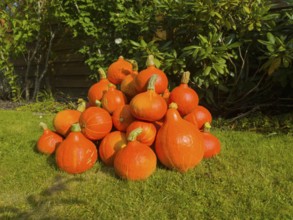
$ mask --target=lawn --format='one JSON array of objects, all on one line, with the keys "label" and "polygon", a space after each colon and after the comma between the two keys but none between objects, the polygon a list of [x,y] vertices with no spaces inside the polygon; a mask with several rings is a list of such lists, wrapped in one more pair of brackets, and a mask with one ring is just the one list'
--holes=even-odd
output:
[{"label": "lawn", "polygon": [[219,127],[213,129],[213,133],[222,141],[222,151],[217,157],[204,160],[194,169],[184,174],[168,170],[159,165],[155,173],[148,180],[136,182],[130,182],[119,179],[114,173],[113,168],[106,167],[99,161],[92,169],[82,174],[76,175],[69,175],[59,170],[55,164],[54,157],[42,155],[35,151],[36,141],[41,134],[41,130],[38,125],[40,121],[44,121],[52,128],[52,114],[41,115],[36,113],[11,110],[0,110],[0,219],[165,219],[293,219],[293,213],[293,137],[289,135],[276,133],[269,134],[245,131],[228,130]]}]

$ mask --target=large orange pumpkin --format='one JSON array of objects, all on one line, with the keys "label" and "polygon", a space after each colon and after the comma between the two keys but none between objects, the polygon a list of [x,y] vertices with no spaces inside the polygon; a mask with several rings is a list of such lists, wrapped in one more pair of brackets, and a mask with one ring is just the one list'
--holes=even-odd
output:
[{"label": "large orange pumpkin", "polygon": [[180,114],[177,110],[177,103],[171,103],[165,117],[165,120],[158,132],[155,143],[155,151],[160,162],[167,167],[181,172],[185,172],[199,164],[202,159],[204,154],[203,141],[202,136],[199,130],[192,124],[181,118]]},{"label": "large orange pumpkin", "polygon": [[93,167],[96,162],[98,157],[97,150],[95,144],[86,138],[80,131],[80,127],[78,123],[72,125],[71,131],[64,141],[60,143],[56,151],[56,155],[55,155],[57,166],[62,170],[66,172],[71,174],[75,174],[84,172]]}]

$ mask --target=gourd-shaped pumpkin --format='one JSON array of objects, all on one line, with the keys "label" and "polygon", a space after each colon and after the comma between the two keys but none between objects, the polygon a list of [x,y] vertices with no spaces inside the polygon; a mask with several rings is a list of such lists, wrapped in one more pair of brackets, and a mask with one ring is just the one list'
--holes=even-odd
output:
[{"label": "gourd-shaped pumpkin", "polygon": [[113,112],[112,117],[113,124],[116,129],[120,131],[126,131],[127,127],[134,121],[135,121],[135,119],[131,113],[130,110],[130,105],[126,104],[127,105],[120,106]]},{"label": "gourd-shaped pumpkin", "polygon": [[154,143],[157,131],[155,125],[151,122],[141,121],[135,120],[137,121],[133,121],[127,128],[126,132],[126,136],[128,137],[132,131],[138,128],[142,128],[142,132],[136,137],[136,140],[146,145],[150,146]]},{"label": "gourd-shaped pumpkin", "polygon": [[152,149],[148,146],[137,141],[136,138],[139,133],[143,131],[140,127],[131,132],[127,139],[128,141],[127,145],[118,151],[115,156],[114,161],[114,165],[115,173],[120,177],[124,179],[131,180],[142,180],[147,178],[154,173],[156,168],[157,160],[156,156]]},{"label": "gourd-shaped pumpkin", "polygon": [[155,151],[160,162],[167,167],[181,172],[185,172],[190,169],[195,167],[202,159],[204,154],[203,141],[202,136],[199,130],[192,124],[181,118],[180,114],[177,110],[177,103],[171,103],[165,117],[165,120],[158,132],[155,143]]},{"label": "gourd-shaped pumpkin", "polygon": [[53,120],[53,125],[57,133],[60,134],[65,137],[66,136],[67,136],[70,131],[72,124],[76,123],[78,122],[82,111],[84,111],[85,107],[85,101],[81,99],[79,99],[79,104],[77,110],[71,109],[67,109],[59,111],[55,116]]},{"label": "gourd-shaped pumpkin", "polygon": [[199,102],[199,98],[196,92],[191,88],[188,85],[189,80],[190,76],[190,73],[191,72],[187,71],[183,73],[181,80],[181,84],[173,89],[170,93],[169,100],[168,99],[169,104],[173,102],[175,102],[178,106],[178,112],[183,116],[190,113],[191,112],[195,109]]},{"label": "gourd-shaped pumpkin", "polygon": [[212,116],[209,110],[203,106],[199,105],[192,111],[192,112],[184,116],[184,119],[192,123],[198,127],[198,129],[202,129],[201,130],[204,128],[204,124],[207,123],[211,123],[212,121]]},{"label": "gourd-shaped pumpkin", "polygon": [[127,140],[126,135],[124,132],[118,131],[115,131],[108,133],[102,140],[99,146],[99,151],[100,159],[108,166],[113,166],[116,153],[117,152],[123,147],[127,144]]},{"label": "gourd-shaped pumpkin", "polygon": [[210,129],[211,127],[209,123],[207,123],[209,122],[205,123],[203,133],[202,131],[203,138],[204,154],[204,158],[210,158],[220,153],[221,149],[221,145],[219,139],[214,135],[210,133]]},{"label": "gourd-shaped pumpkin", "polygon": [[69,134],[65,139],[58,147],[56,151],[56,156],[55,154],[57,166],[62,170],[68,173],[73,174],[82,173],[93,167],[96,162],[98,157],[97,150],[95,144],[86,138],[81,132],[80,127],[78,123],[72,125],[71,130]]},{"label": "gourd-shaped pumpkin", "polygon": [[150,79],[148,84],[148,88],[147,91],[140,93],[133,97],[130,103],[130,109],[133,116],[138,119],[153,122],[159,120],[163,118],[167,110],[167,105],[163,97],[159,95],[155,92],[155,84],[157,77],[155,73]]},{"label": "gourd-shaped pumpkin", "polygon": [[111,114],[120,106],[127,104],[127,100],[126,96],[119,90],[115,88],[117,87],[113,84],[109,84],[108,87],[108,89],[104,94],[101,100],[102,107],[106,110]]},{"label": "gourd-shaped pumpkin", "polygon": [[127,75],[132,73],[132,65],[129,61],[125,60],[123,56],[119,56],[119,58],[108,67],[107,74],[108,80],[112,83],[116,85],[120,84],[122,81]]},{"label": "gourd-shaped pumpkin", "polygon": [[104,109],[100,107],[100,103],[101,102],[97,101],[97,106],[93,106],[86,109],[81,115],[79,121],[81,128],[81,132],[89,139],[94,141],[99,140],[106,136],[111,130],[113,125],[111,115]]},{"label": "gourd-shaped pumpkin", "polygon": [[57,146],[59,144],[63,141],[63,138],[61,136],[54,132],[49,129],[45,123],[41,122],[40,121],[40,126],[43,130],[43,133],[39,138],[37,142],[37,150],[41,153],[46,154],[50,154],[54,153]]},{"label": "gourd-shaped pumpkin", "polygon": [[91,106],[95,106],[96,104],[96,100],[101,100],[103,96],[104,92],[105,92],[108,90],[108,86],[110,82],[109,81],[107,78],[106,74],[102,68],[100,68],[98,69],[99,77],[99,81],[91,86],[88,91],[88,95],[89,105]]},{"label": "gourd-shaped pumpkin", "polygon": [[168,85],[168,79],[165,73],[161,70],[156,67],[154,61],[154,57],[153,55],[149,55],[147,61],[147,68],[140,71],[138,75],[135,78],[135,84],[137,92],[140,93],[146,91],[148,87],[148,83],[151,76],[155,74],[157,75],[157,79],[155,83],[155,89],[156,93],[161,94],[167,89]]}]

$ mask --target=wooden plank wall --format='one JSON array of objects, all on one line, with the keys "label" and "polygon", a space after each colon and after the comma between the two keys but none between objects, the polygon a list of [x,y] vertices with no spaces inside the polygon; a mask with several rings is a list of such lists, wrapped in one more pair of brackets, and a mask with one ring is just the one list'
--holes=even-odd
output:
[{"label": "wooden plank wall", "polygon": [[[85,58],[79,53],[77,51],[82,45],[81,41],[68,37],[62,37],[64,38],[57,39],[54,44],[52,49],[54,56],[54,61],[50,63],[46,77],[43,81],[42,87],[44,87],[49,85],[53,93],[58,100],[58,97],[75,100],[78,98],[86,98],[89,87],[96,82],[89,78],[89,75],[93,73],[89,68],[84,62]],[[24,76],[26,69],[26,64],[23,58],[21,57],[13,61],[15,70],[20,76]],[[33,74],[36,69],[36,65],[32,65],[30,73],[30,85],[32,91],[33,89]]]}]

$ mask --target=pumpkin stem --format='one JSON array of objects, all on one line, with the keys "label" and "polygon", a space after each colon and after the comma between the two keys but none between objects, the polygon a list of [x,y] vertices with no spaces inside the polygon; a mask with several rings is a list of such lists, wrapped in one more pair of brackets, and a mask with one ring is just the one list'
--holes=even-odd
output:
[{"label": "pumpkin stem", "polygon": [[81,130],[80,124],[78,123],[74,123],[76,124],[72,124],[71,128],[71,132],[80,132]]},{"label": "pumpkin stem", "polygon": [[147,67],[151,66],[155,66],[154,57],[153,55],[149,55],[147,59],[146,64]]},{"label": "pumpkin stem", "polygon": [[119,59],[123,59],[125,58],[121,55],[117,58]]},{"label": "pumpkin stem", "polygon": [[95,104],[97,107],[101,107],[101,101],[97,100],[96,99]]},{"label": "pumpkin stem", "polygon": [[137,61],[133,59],[128,59],[130,60],[126,60],[133,65],[132,66],[133,71],[138,71],[138,65]]},{"label": "pumpkin stem", "polygon": [[116,85],[112,83],[109,83],[108,86],[109,89],[113,87],[114,88],[116,88]]},{"label": "pumpkin stem", "polygon": [[100,67],[98,70],[99,77],[100,81],[102,79],[106,79],[107,77],[105,72],[103,68]]},{"label": "pumpkin stem", "polygon": [[131,131],[127,138],[128,141],[135,141],[138,135],[142,133],[143,129],[140,127],[137,128]]},{"label": "pumpkin stem", "polygon": [[149,80],[147,90],[155,90],[155,84],[158,76],[156,75],[158,74],[155,74],[151,76]]},{"label": "pumpkin stem", "polygon": [[206,132],[210,132],[211,126],[212,125],[208,122],[205,122],[204,125],[203,131]]},{"label": "pumpkin stem", "polygon": [[86,101],[84,99],[80,98],[79,98],[77,102],[78,104],[77,110],[81,112],[83,112],[86,108]]},{"label": "pumpkin stem", "polygon": [[177,109],[178,107],[177,103],[173,102],[169,104],[169,109]]},{"label": "pumpkin stem", "polygon": [[47,130],[48,128],[47,124],[43,123],[45,122],[40,122],[39,125],[43,130]]},{"label": "pumpkin stem", "polygon": [[185,72],[184,72],[181,79],[181,83],[184,84],[188,84],[190,77],[190,73],[191,72],[187,71]]}]

